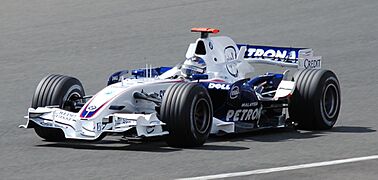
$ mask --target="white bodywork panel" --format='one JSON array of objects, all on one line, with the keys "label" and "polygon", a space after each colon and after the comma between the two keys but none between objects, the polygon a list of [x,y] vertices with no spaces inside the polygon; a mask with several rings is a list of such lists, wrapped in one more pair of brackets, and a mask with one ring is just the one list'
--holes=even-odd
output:
[{"label": "white bodywork panel", "polygon": [[280,98],[284,98],[288,96],[292,95],[293,91],[294,93],[295,86],[295,82],[291,81],[282,80],[279,85],[276,91],[275,95],[273,99],[276,100],[278,100]]},{"label": "white bodywork panel", "polygon": [[[199,39],[196,41],[196,45],[199,41],[203,41],[206,49],[206,54],[202,55],[193,53],[191,56],[198,56],[204,59],[207,65],[207,72],[206,72],[209,76],[209,78],[216,78],[223,79],[227,82],[232,83],[236,81],[244,78],[245,72],[239,72],[238,65],[242,61],[237,61],[238,57],[239,49],[236,44],[231,38],[224,36],[220,36],[216,37],[212,37],[204,39]],[[248,70],[253,70],[252,67]]]},{"label": "white bodywork panel", "polygon": [[213,118],[213,122],[212,126],[211,131],[210,133],[212,134],[227,133],[231,133],[235,132],[235,126],[234,122],[225,122],[216,118]]}]

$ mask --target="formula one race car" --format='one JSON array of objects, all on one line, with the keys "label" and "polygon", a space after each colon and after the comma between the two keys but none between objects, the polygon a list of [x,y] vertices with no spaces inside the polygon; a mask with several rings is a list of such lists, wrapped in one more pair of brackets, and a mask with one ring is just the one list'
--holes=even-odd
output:
[{"label": "formula one race car", "polygon": [[[170,146],[179,147],[191,147],[203,145],[210,134],[238,133],[268,128],[294,126],[299,129],[316,130],[325,130],[333,127],[338,117],[340,106],[340,87],[337,77],[332,71],[320,69],[321,65],[321,57],[313,56],[313,50],[306,48],[276,47],[241,44],[237,44],[230,38],[225,36],[209,37],[211,33],[216,34],[220,30],[209,28],[193,28],[191,32],[199,32],[202,36],[194,42],[190,44],[184,61],[173,67],[152,67],[148,65],[144,68],[132,70],[130,75],[126,70],[117,72],[109,77],[108,86],[93,96],[86,96],[81,82],[75,78],[61,75],[50,75],[42,79],[38,85],[32,100],[32,107],[28,109],[27,124],[19,127],[28,128],[34,128],[37,135],[48,141],[63,141],[67,139],[90,140],[100,140],[107,134],[121,133],[126,137],[140,138],[158,136],[165,136],[166,141]],[[286,67],[284,73],[268,73],[254,77],[246,77],[254,72],[253,63],[271,64]],[[293,75],[289,75],[289,68],[300,69]]]}]

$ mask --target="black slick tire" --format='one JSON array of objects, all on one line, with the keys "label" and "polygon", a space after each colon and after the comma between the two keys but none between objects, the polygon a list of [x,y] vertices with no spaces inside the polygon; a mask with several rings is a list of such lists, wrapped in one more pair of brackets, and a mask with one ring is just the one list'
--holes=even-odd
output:
[{"label": "black slick tire", "polygon": [[289,115],[291,120],[297,123],[296,128],[306,130],[326,130],[333,127],[337,120],[341,105],[340,90],[339,82],[335,74],[331,70],[315,69],[305,69],[297,72],[294,76],[294,80],[296,83],[295,91],[291,97],[289,105]]},{"label": "black slick tire", "polygon": [[[79,98],[83,97],[85,95],[83,87],[81,83],[78,79],[72,77],[52,74],[47,76],[41,80],[36,89],[33,97],[31,107],[33,108],[49,106],[55,106],[69,111],[73,111],[73,109],[70,105],[70,101]],[[34,129],[38,136],[48,141],[61,141],[65,140],[64,133],[56,129],[39,127],[37,124]]]},{"label": "black slick tire", "polygon": [[203,145],[209,136],[212,124],[213,114],[212,102],[207,91],[203,86],[196,83],[178,83],[169,87],[164,94],[160,111],[160,118],[166,125],[166,130],[168,130],[169,134],[166,139],[167,144],[174,147],[197,147]]}]

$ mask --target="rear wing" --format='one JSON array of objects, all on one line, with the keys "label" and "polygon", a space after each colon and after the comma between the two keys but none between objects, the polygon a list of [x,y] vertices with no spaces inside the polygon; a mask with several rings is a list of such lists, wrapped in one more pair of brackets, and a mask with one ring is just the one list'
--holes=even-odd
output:
[{"label": "rear wing", "polygon": [[321,56],[313,56],[313,50],[308,48],[279,47],[265,46],[252,45],[242,44],[237,44],[239,50],[239,54],[238,59],[241,60],[241,56],[244,54],[243,60],[249,63],[256,63],[269,64],[276,65],[284,67],[289,67],[301,69],[321,69]]}]

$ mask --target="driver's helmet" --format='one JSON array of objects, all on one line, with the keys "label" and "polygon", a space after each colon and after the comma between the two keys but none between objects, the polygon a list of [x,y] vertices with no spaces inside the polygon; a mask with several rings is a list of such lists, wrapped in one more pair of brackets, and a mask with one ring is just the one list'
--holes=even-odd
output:
[{"label": "driver's helmet", "polygon": [[181,67],[181,74],[185,77],[189,77],[193,75],[194,74],[204,74],[206,70],[206,64],[204,60],[204,59],[201,58],[196,56],[193,56],[193,57],[186,59]]}]

